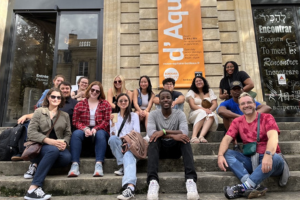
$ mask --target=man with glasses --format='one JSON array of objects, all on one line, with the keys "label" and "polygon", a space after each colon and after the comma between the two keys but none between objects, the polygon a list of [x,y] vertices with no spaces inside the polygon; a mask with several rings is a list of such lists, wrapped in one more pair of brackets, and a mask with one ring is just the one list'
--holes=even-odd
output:
[{"label": "man with glasses", "polygon": [[268,189],[260,185],[262,181],[271,176],[278,176],[283,175],[280,180],[279,184],[283,185],[287,183],[287,178],[289,173],[283,173],[285,166],[285,162],[282,156],[278,143],[278,136],[280,132],[275,120],[271,114],[263,113],[260,114],[259,127],[259,137],[260,139],[256,146],[256,150],[252,156],[247,155],[227,148],[229,145],[239,134],[244,145],[250,143],[257,141],[258,113],[256,110],[256,105],[254,100],[248,93],[244,92],[240,96],[238,100],[240,110],[242,111],[244,115],[236,118],[232,122],[229,129],[223,139],[220,145],[218,155],[218,165],[221,170],[226,171],[226,167],[229,167],[242,184],[238,184],[233,186],[227,186],[223,188],[224,193],[226,198],[230,199],[242,197],[253,198],[259,197],[264,195]]},{"label": "man with glasses", "polygon": [[[243,86],[241,82],[239,81],[235,81],[230,84],[230,93],[232,97],[232,98],[221,103],[218,109],[217,108],[217,112],[222,119],[223,117],[223,123],[226,130],[228,130],[230,125],[234,119],[238,117],[243,115],[243,112],[239,109],[238,99],[241,93],[243,93]],[[255,102],[255,108],[257,112],[262,113],[268,113],[271,111],[271,107],[267,106],[268,105],[263,105],[256,101]],[[241,151],[239,145],[238,146],[236,139],[234,142],[234,150],[242,152]]]},{"label": "man with glasses", "polygon": [[[167,78],[165,79],[164,79],[162,83],[163,83],[163,89],[165,90],[169,90],[171,92],[172,96],[173,103],[172,104],[172,108],[175,109],[179,109],[183,111],[185,98],[183,94],[182,93],[178,91],[174,91],[175,84],[175,80],[172,78]],[[161,109],[160,103],[159,100],[159,94],[158,96],[157,94],[153,100],[154,104],[155,102],[156,108],[157,109]]]}]

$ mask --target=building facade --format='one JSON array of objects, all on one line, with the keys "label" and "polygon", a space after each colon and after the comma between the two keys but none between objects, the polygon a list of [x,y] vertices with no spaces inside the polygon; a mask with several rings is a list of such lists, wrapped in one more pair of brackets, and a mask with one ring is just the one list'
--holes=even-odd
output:
[{"label": "building facade", "polygon": [[[132,90],[138,87],[138,80],[141,75],[148,75],[151,79],[154,92],[159,93],[158,36],[157,0],[91,0],[83,2],[79,0],[39,0],[37,4],[35,0],[2,0],[0,4],[0,107],[0,126],[8,126],[14,123],[22,115],[33,111],[34,105],[44,89],[51,87],[53,77],[57,74],[63,74],[72,85],[76,85],[76,76],[88,76],[91,81],[100,79],[106,92],[113,84],[113,78],[118,74],[122,74],[126,79],[126,87]],[[299,103],[298,98],[298,75],[299,61],[298,31],[299,26],[298,16],[300,1],[296,0],[276,1],[266,0],[260,1],[252,0],[200,0],[205,70],[206,77],[212,89],[218,96],[220,79],[224,76],[223,67],[225,62],[232,60],[239,64],[239,69],[248,72],[255,85],[254,90],[257,94],[257,101],[264,101],[273,108],[273,113],[278,120],[287,121],[298,121]],[[188,105],[185,105],[185,112],[189,111]],[[178,89],[185,94],[187,89]],[[281,83],[278,74],[284,79]]]}]

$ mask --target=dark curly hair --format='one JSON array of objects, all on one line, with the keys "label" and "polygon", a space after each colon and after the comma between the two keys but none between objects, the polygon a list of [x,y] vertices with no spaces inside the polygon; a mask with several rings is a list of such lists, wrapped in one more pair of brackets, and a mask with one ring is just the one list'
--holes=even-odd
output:
[{"label": "dark curly hair", "polygon": [[194,78],[192,82],[192,84],[190,88],[190,90],[191,90],[197,94],[199,94],[199,91],[197,87],[196,86],[195,82],[197,78],[199,78],[203,80],[204,84],[203,88],[202,89],[203,93],[205,94],[209,92],[209,85],[207,81],[204,77],[200,76],[198,76]]}]

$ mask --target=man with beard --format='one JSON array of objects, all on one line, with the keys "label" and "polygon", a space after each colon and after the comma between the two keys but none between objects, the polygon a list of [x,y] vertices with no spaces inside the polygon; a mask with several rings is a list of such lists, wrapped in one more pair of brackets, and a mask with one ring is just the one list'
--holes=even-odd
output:
[{"label": "man with beard", "polygon": [[[285,175],[284,171],[285,165],[278,143],[278,139],[279,129],[274,118],[271,114],[263,113],[259,114],[256,110],[255,100],[247,93],[242,93],[238,100],[240,110],[242,111],[244,115],[234,119],[229,128],[220,145],[218,155],[218,165],[221,170],[226,171],[225,167],[229,167],[231,170],[242,183],[237,185],[224,187],[224,193],[226,198],[230,199],[242,197],[254,198],[262,196],[266,193],[267,189],[259,184],[270,176],[276,176]],[[237,135],[240,135],[244,145],[249,143],[256,142],[258,137],[257,130],[257,126],[259,129],[259,142],[257,142],[256,152],[251,156],[247,156],[242,153],[229,149],[228,147],[232,140],[236,138]],[[258,118],[260,118],[259,122],[259,126],[258,126]],[[254,162],[257,163],[255,166]]]}]

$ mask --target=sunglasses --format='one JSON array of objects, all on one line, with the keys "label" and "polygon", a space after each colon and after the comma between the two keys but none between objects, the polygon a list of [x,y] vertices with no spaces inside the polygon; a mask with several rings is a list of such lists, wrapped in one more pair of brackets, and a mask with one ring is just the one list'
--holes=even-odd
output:
[{"label": "sunglasses", "polygon": [[92,89],[91,88],[91,93],[96,92],[96,94],[100,94],[100,90]]},{"label": "sunglasses", "polygon": [[51,100],[52,99],[56,99],[55,98],[58,100],[61,100],[61,96],[50,95]]},{"label": "sunglasses", "polygon": [[127,100],[120,100],[119,103],[124,103],[122,102],[126,103],[129,101]]},{"label": "sunglasses", "polygon": [[114,84],[120,83],[119,84],[123,82],[120,80],[117,81],[114,81]]}]

